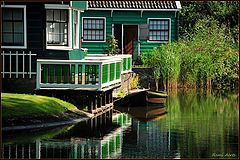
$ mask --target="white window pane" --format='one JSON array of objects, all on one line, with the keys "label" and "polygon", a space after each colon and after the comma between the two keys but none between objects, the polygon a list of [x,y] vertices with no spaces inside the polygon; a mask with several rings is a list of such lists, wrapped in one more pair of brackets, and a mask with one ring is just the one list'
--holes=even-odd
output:
[{"label": "white window pane", "polygon": [[54,10],[54,21],[60,21],[61,20],[60,15],[60,10]]},{"label": "white window pane", "polygon": [[47,10],[46,13],[47,21],[53,21],[53,10]]},{"label": "white window pane", "polygon": [[100,36],[98,35],[96,35],[96,40],[99,40],[100,38]]},{"label": "white window pane", "polygon": [[104,36],[103,35],[103,31],[100,31],[100,35]]},{"label": "white window pane", "polygon": [[87,35],[83,35],[85,36],[82,38],[87,39]]},{"label": "white window pane", "polygon": [[91,35],[86,36],[89,37],[86,39],[91,40]]},{"label": "white window pane", "polygon": [[21,22],[15,22],[14,25],[14,32],[23,32],[23,23]]},{"label": "white window pane", "polygon": [[53,41],[57,43],[61,42],[60,41],[60,36],[58,34],[54,34],[53,37]]},{"label": "white window pane", "polygon": [[67,20],[68,13],[67,15],[68,12],[65,10],[60,10],[61,12],[61,16],[60,21],[64,22],[68,21]]},{"label": "white window pane", "polygon": [[101,41],[102,39],[103,41],[103,36],[99,36]]},{"label": "white window pane", "polygon": [[162,34],[161,36],[161,40],[164,40],[164,36]]},{"label": "white window pane", "polygon": [[3,22],[3,32],[12,32],[12,23],[10,22]]},{"label": "white window pane", "polygon": [[92,27],[92,29],[96,29],[96,24],[93,20]]},{"label": "white window pane", "polygon": [[12,20],[12,10],[9,8],[3,8],[3,20]]},{"label": "white window pane", "polygon": [[149,27],[149,29],[153,29],[153,25],[150,24]]},{"label": "white window pane", "polygon": [[93,28],[91,26],[91,22],[90,24],[89,22],[87,28],[89,29]]},{"label": "white window pane", "polygon": [[165,31],[165,35],[169,36],[168,35],[168,31]]},{"label": "white window pane", "polygon": [[95,35],[96,33],[96,31],[94,30],[90,32],[92,33],[90,34]]},{"label": "white window pane", "polygon": [[17,43],[21,43],[19,44],[23,43],[23,35],[21,34],[15,34],[14,37],[14,42]]},{"label": "white window pane", "polygon": [[13,34],[3,34],[3,42],[6,43],[12,43],[13,41]]},{"label": "white window pane", "polygon": [[59,23],[55,23],[53,24],[54,30],[53,31],[55,34],[60,32],[59,28],[60,30]]}]

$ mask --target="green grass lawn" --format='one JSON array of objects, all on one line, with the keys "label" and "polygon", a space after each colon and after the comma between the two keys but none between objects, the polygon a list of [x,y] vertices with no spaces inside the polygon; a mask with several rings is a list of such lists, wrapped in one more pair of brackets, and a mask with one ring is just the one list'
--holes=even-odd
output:
[{"label": "green grass lawn", "polygon": [[39,116],[44,115],[49,115],[53,114],[62,113],[68,110],[73,111],[78,111],[77,107],[69,103],[53,97],[50,97],[35,95],[19,94],[5,93],[1,93],[2,116],[3,119],[14,118],[16,118],[26,116],[33,116],[35,115]]}]

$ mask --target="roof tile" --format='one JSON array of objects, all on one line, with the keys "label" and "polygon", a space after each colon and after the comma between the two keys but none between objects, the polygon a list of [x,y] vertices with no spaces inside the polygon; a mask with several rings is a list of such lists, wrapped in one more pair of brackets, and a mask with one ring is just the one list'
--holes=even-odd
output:
[{"label": "roof tile", "polygon": [[176,2],[174,1],[88,1],[88,8],[111,8],[128,9],[177,9]]}]

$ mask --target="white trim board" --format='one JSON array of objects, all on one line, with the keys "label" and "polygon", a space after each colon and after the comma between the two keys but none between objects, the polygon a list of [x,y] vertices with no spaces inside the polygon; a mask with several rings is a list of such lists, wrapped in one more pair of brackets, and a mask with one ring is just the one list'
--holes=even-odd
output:
[{"label": "white trim board", "polygon": [[24,32],[24,45],[22,46],[1,46],[1,48],[5,48],[18,49],[27,49],[27,24],[26,9],[26,5],[1,5],[1,7],[6,8],[23,8],[24,16],[23,14]]}]

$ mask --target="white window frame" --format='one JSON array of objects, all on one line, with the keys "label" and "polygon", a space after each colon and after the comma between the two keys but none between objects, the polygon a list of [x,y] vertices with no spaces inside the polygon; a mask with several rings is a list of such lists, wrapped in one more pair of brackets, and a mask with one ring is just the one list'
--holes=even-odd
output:
[{"label": "white window frame", "polygon": [[27,49],[27,24],[26,9],[26,5],[1,5],[2,8],[19,8],[23,9],[24,14],[23,18],[24,24],[24,45],[22,46],[1,46],[1,48],[5,48],[18,49]]},{"label": "white window frame", "polygon": [[[77,26],[77,28],[76,33],[73,33],[74,37],[73,35],[73,41],[74,45],[73,43],[74,48],[73,46],[74,49],[79,49],[80,46],[79,41],[79,31],[80,29],[79,28],[80,24],[79,26],[80,20],[80,14],[79,10],[75,10],[74,8],[73,13],[74,16],[74,11],[77,11],[78,18],[78,22],[76,26]],[[74,36],[76,36],[76,46],[75,44],[75,40]],[[74,28],[75,27],[74,22],[73,23]],[[74,31],[76,29],[72,30]],[[75,18],[74,19],[75,21]]]},{"label": "white window frame", "polygon": [[82,40],[82,42],[106,42],[106,17],[86,17],[82,17],[82,36],[83,38],[83,33],[84,27],[83,29],[84,25],[83,20],[84,18],[87,19],[104,19],[104,40],[102,41],[98,41],[94,40],[96,41]]},{"label": "white window frame", "polygon": [[[171,42],[171,18],[148,18],[147,21],[148,26],[149,24],[149,20],[169,20],[169,37],[168,41],[162,41],[154,40],[156,41],[152,40],[148,40],[150,39],[148,38],[147,42],[152,43],[167,43]],[[149,35],[148,36],[149,38]]]},{"label": "white window frame", "polygon": [[[73,33],[72,28],[72,10],[70,6],[69,5],[65,5],[51,4],[45,4],[45,12],[48,9],[59,9],[68,10],[68,19],[69,17],[68,26],[68,46],[54,45],[56,46],[48,46],[47,41],[47,32],[46,35],[46,40],[45,45],[46,43],[46,49],[59,50],[72,50],[72,45],[73,47],[72,41],[73,43],[72,31]],[[45,23],[47,23],[46,21],[45,19]],[[47,29],[48,28],[44,29],[47,30]],[[46,26],[47,28],[47,25]]]}]

